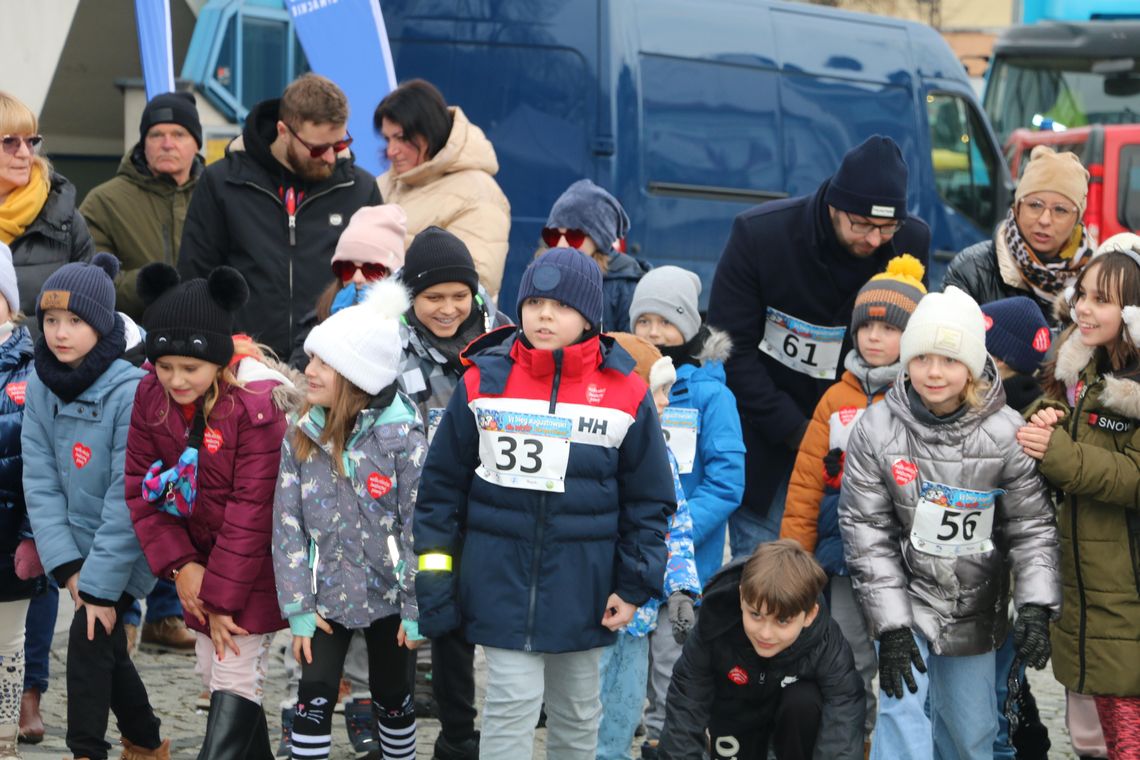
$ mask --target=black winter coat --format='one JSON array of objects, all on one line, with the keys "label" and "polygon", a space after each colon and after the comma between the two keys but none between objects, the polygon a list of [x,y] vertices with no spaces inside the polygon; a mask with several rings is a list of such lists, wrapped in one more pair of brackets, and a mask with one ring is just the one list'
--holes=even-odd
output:
[{"label": "black winter coat", "polygon": [[[948,266],[943,281],[943,288],[953,285],[967,293],[980,305],[1015,296],[1026,296],[1038,303],[1032,291],[1008,285],[1002,277],[997,259],[995,244],[992,239],[977,243],[964,249],[955,256]],[[1043,317],[1052,328],[1057,324],[1055,317],[1050,310],[1042,309]]]},{"label": "black winter coat", "polygon": [[[299,325],[333,277],[329,266],[337,241],[353,213],[361,207],[382,203],[374,177],[347,157],[338,158],[331,177],[310,184],[285,169],[271,154],[270,145],[275,138],[279,100],[258,103],[248,116],[242,137],[231,145],[223,159],[207,167],[199,180],[187,213],[177,268],[184,279],[207,276],[217,265],[230,265],[243,274],[250,288],[250,300],[236,316],[235,328],[270,346],[279,356],[289,357]],[[286,188],[293,188],[298,199],[292,227],[283,199]]]},{"label": "black winter coat", "polygon": [[13,555],[20,541],[31,536],[22,486],[22,456],[21,435],[24,395],[27,380],[32,374],[33,344],[27,329],[19,327],[0,344],[0,602],[29,598],[44,590],[47,579],[43,576],[25,581],[16,578],[14,568]]},{"label": "black winter coat", "polygon": [[709,301],[708,323],[730,334],[734,350],[725,365],[728,386],[736,396],[746,451],[746,484],[743,506],[765,516],[774,494],[788,479],[797,452],[784,442],[806,426],[821,396],[844,371],[841,360],[834,375],[818,379],[791,369],[758,349],[766,330],[766,313],[770,308],[820,327],[841,327],[846,330],[839,358],[853,346],[849,326],[856,294],[872,275],[884,271],[889,259],[908,252],[926,265],[931,234],[926,223],[913,215],[892,239],[866,258],[855,258],[839,245],[823,199],[829,180],[814,195],[770,202],[739,214],[716,270]]},{"label": "black winter coat", "polygon": [[735,562],[718,572],[706,587],[697,625],[685,643],[680,660],[676,664],[668,691],[665,721],[660,740],[661,760],[700,760],[705,757],[706,731],[713,713],[727,721],[756,726],[772,723],[786,679],[815,682],[821,693],[824,705],[813,757],[831,760],[860,760],[863,756],[864,696],[862,680],[855,668],[853,655],[838,624],[832,620],[822,599],[817,617],[787,649],[770,658],[759,657],[744,631],[739,591],[744,562]]}]

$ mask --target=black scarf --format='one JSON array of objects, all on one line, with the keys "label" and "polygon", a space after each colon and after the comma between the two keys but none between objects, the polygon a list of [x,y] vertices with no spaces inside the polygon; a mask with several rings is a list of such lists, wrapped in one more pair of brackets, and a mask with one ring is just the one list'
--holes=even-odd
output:
[{"label": "black scarf", "polygon": [[79,366],[74,369],[59,361],[47,346],[43,335],[37,339],[34,350],[34,364],[37,375],[44,385],[65,403],[71,403],[99,379],[116,359],[120,358],[126,348],[125,327],[122,318],[116,315],[113,329],[108,335],[101,337]]},{"label": "black scarf", "polygon": [[473,303],[473,307],[469,315],[459,327],[453,336],[446,338],[438,337],[418,319],[414,312],[414,308],[408,310],[405,315],[408,322],[416,331],[425,345],[439,352],[446,361],[444,366],[446,371],[453,374],[459,374],[462,369],[460,355],[467,345],[484,333],[484,311]]},{"label": "black scarf", "polygon": [[661,345],[657,346],[662,355],[672,359],[674,367],[678,368],[686,364],[700,366],[700,361],[697,357],[703,349],[710,332],[708,326],[702,325],[692,339],[679,346],[667,346]]}]

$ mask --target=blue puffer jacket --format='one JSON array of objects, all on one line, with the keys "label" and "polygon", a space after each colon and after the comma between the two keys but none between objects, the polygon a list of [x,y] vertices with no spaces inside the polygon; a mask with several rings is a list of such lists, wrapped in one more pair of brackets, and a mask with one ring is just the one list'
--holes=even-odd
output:
[{"label": "blue puffer jacket", "polygon": [[23,581],[15,576],[13,554],[21,540],[31,536],[22,485],[21,427],[27,378],[31,375],[33,345],[27,328],[19,327],[9,335],[0,347],[0,421],[0,602],[29,598],[44,590],[45,577]]},{"label": "blue puffer jacket", "polygon": [[414,545],[420,561],[416,584],[421,632],[431,638],[460,626],[469,642],[507,649],[552,653],[584,650],[613,644],[616,635],[600,624],[611,592],[637,606],[661,594],[666,564],[666,518],[676,507],[664,436],[645,383],[634,374],[634,360],[607,335],[554,351],[528,349],[516,337],[515,328],[502,328],[477,340],[464,355],[473,363],[457,386],[433,440],[424,467],[413,523]]},{"label": "blue puffer jacket", "polygon": [[740,505],[745,483],[745,450],[735,396],[727,387],[723,363],[731,351],[731,339],[723,332],[710,328],[709,336],[696,358],[701,365],[683,364],[677,368],[677,379],[670,394],[670,407],[696,408],[700,413],[696,455],[692,471],[680,477],[693,521],[693,538],[698,575],[702,583],[707,582],[723,563],[726,521]]},{"label": "blue puffer jacket", "polygon": [[70,403],[64,403],[35,376],[28,381],[22,440],[24,457],[37,465],[24,469],[23,480],[29,515],[41,560],[49,574],[68,565],[81,565],[78,590],[84,598],[98,604],[112,605],[125,593],[137,599],[147,595],[155,583],[136,536],[126,504],[124,480],[126,446],[134,396],[143,371],[117,358],[97,380]]}]

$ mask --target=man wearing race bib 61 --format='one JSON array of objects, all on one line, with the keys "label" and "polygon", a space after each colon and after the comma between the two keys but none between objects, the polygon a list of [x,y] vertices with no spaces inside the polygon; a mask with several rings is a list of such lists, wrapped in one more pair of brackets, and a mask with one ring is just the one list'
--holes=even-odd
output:
[{"label": "man wearing race bib 61", "polygon": [[[991,758],[998,729],[994,653],[1008,635],[1009,576],[1012,571],[1017,620],[1012,633],[1018,659],[1042,669],[1050,656],[1049,620],[1058,614],[1061,602],[1058,534],[1049,493],[1031,458],[1018,448],[1016,435],[1024,420],[1007,406],[995,363],[986,352],[984,315],[972,298],[953,286],[920,300],[902,335],[900,360],[903,369],[882,403],[871,405],[858,422],[848,442],[838,517],[849,568],[872,637],[878,640],[881,698],[871,758]],[[929,691],[931,723],[905,719],[924,704]]]},{"label": "man wearing race bib 61", "polygon": [[460,628],[467,641],[485,647],[487,683],[479,757],[492,759],[530,757],[540,709],[545,698],[549,757],[579,760],[595,759],[600,707],[599,657],[640,605],[660,594],[665,570],[667,517],[676,507],[672,475],[654,403],[632,357],[610,337],[601,335],[602,274],[592,260],[571,248],[555,248],[530,264],[517,294],[522,329],[503,327],[476,340],[462,355],[469,367],[455,389],[436,432],[424,466],[413,525],[421,632],[432,639]]},{"label": "man wearing race bib 61", "polygon": [[845,155],[838,171],[811,195],[770,202],[742,213],[736,219],[714,276],[707,322],[731,335],[734,350],[726,363],[727,384],[736,396],[746,451],[746,484],[742,507],[730,518],[730,544],[733,558],[749,556],[758,543],[779,537],[787,484],[801,439],[820,397],[842,372],[842,358],[854,345],[848,328],[859,289],[893,257],[908,252],[926,266],[930,241],[929,226],[907,211],[907,167],[899,147],[888,137],[874,135]]}]

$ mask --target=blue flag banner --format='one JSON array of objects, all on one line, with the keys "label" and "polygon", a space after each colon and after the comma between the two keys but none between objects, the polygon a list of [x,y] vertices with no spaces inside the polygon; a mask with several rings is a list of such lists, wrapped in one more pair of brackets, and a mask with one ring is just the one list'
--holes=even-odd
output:
[{"label": "blue flag banner", "polygon": [[172,51],[171,22],[169,0],[135,0],[135,10],[140,56],[148,101],[157,95],[175,91]]},{"label": "blue flag banner", "polygon": [[397,85],[386,28],[378,0],[286,0],[296,32],[313,71],[331,79],[346,93],[350,104],[349,131],[354,139],[352,148],[357,164],[377,175],[387,169],[381,138],[373,131],[372,118],[376,105]]}]

